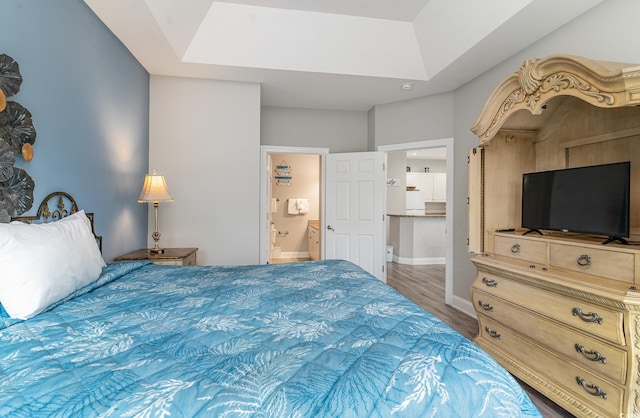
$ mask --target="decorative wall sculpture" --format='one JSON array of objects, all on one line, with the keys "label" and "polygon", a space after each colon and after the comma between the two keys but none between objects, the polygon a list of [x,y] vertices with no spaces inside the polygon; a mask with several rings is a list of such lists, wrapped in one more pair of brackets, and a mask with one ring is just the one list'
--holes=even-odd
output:
[{"label": "decorative wall sculpture", "polygon": [[27,162],[31,160],[33,156],[32,146],[36,138],[36,133],[30,112],[17,102],[6,100],[19,92],[22,80],[18,64],[13,58],[5,54],[0,54],[0,222],[9,222],[11,218],[16,217],[26,212],[32,207],[33,201],[34,182],[25,170],[15,167],[16,154],[20,156]]}]

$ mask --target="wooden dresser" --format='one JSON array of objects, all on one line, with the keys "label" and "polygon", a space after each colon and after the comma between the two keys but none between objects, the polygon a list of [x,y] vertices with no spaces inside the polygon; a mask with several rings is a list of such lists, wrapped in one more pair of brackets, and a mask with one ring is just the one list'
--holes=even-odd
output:
[{"label": "wooden dresser", "polygon": [[[479,137],[479,145],[469,151],[469,251],[476,254],[472,261],[478,271],[470,291],[479,322],[479,334],[475,341],[512,373],[570,412],[580,417],[640,417],[640,245],[602,244],[606,237],[592,238],[584,235],[543,231],[544,235],[521,235],[523,173],[629,161],[631,169],[629,241],[640,242],[640,75],[640,66],[600,62],[567,55],[555,55],[527,61],[493,90],[471,130]],[[577,184],[576,191],[590,193],[587,185]]]},{"label": "wooden dresser", "polygon": [[636,287],[636,277],[640,272],[640,248],[617,245],[602,246],[596,241],[563,237],[562,234],[539,237],[523,236],[519,233],[492,233],[494,253],[476,257],[472,260],[478,271],[472,290],[472,299],[478,315],[480,333],[475,341],[512,372],[553,400],[578,416],[593,416],[618,417],[622,411],[634,410],[639,402],[640,378],[638,371],[640,359],[640,294]]}]

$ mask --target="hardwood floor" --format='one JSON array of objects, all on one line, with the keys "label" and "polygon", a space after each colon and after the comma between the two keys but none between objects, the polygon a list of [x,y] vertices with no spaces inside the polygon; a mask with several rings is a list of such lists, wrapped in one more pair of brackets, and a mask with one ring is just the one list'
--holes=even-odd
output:
[{"label": "hardwood floor", "polygon": [[[416,266],[393,263],[387,263],[387,283],[396,290],[424,309],[436,316],[466,337],[471,340],[477,335],[478,329],[477,320],[458,310],[444,304],[445,292],[445,265],[430,265]],[[570,418],[574,416],[569,413],[521,381],[522,386],[545,418]]]}]

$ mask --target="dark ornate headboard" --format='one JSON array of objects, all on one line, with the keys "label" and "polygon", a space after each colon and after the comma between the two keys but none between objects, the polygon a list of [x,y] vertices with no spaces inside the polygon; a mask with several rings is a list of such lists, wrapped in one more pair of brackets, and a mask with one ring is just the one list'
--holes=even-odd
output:
[{"label": "dark ornate headboard", "polygon": [[[74,198],[66,192],[59,191],[52,193],[45,197],[39,206],[35,216],[23,216],[12,218],[11,221],[19,221],[31,223],[35,221],[42,222],[47,222],[61,219],[78,211],[78,206]],[[102,251],[102,236],[96,234],[94,227],[94,214],[85,212],[91,223],[92,232],[96,239],[100,251]]]}]

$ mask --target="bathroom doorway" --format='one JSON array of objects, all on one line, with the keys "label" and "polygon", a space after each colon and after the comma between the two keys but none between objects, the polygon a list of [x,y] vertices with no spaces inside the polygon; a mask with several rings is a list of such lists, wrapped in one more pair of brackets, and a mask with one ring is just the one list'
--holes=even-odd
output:
[{"label": "bathroom doorway", "polygon": [[322,179],[324,170],[325,156],[329,150],[313,148],[281,147],[262,146],[262,164],[263,168],[261,202],[261,264],[275,264],[322,259],[322,244],[323,232],[321,227],[324,211],[322,207],[323,191]]}]

